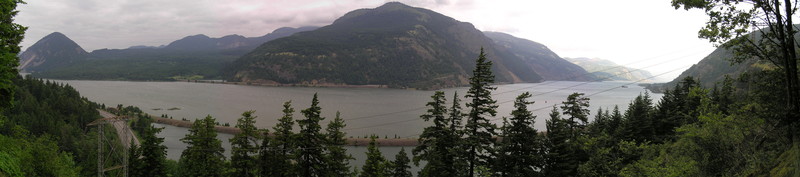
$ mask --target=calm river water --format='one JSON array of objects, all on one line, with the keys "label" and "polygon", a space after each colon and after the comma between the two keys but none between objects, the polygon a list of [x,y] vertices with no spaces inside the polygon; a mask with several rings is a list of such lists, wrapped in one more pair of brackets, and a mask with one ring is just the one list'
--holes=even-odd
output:
[{"label": "calm river water", "polygon": [[[72,86],[90,100],[110,106],[120,104],[137,106],[147,113],[154,115],[166,114],[176,119],[186,118],[192,120],[210,115],[223,124],[228,122],[233,126],[242,113],[249,110],[256,110],[256,125],[261,128],[272,127],[281,116],[282,104],[290,100],[295,110],[295,119],[303,119],[302,115],[299,111],[308,107],[313,94],[317,93],[322,107],[322,115],[327,118],[322,123],[324,127],[335,115],[338,110],[347,125],[345,130],[348,135],[354,137],[375,134],[381,137],[415,137],[429,124],[418,117],[426,111],[425,104],[432,99],[433,91],[404,90],[398,89],[345,88],[272,87],[237,85],[179,82],[88,81],[73,80],[57,80]],[[645,92],[644,88],[631,84],[626,87],[620,87],[630,82],[588,82],[550,81],[549,82],[500,85],[493,95],[499,106],[495,123],[502,124],[502,117],[508,117],[513,107],[514,98],[524,92],[532,92],[535,103],[529,106],[537,117],[535,127],[539,130],[545,130],[545,121],[554,104],[560,104],[571,93],[578,92],[590,95],[590,109],[594,115],[598,108],[612,108],[617,104],[623,112],[632,99]],[[168,157],[177,160],[185,146],[180,140],[188,131],[184,128],[167,126],[160,136],[165,138],[165,143],[168,147]],[[349,147],[349,151],[357,159],[352,165],[360,167],[365,157],[366,147]],[[449,103],[456,91],[462,98],[462,104],[467,100],[463,98],[468,88],[451,88],[440,90],[445,92]],[[393,159],[401,147],[381,147],[387,159]],[[228,155],[230,145],[226,142],[232,135],[220,134],[219,139],[223,140]],[[662,94],[649,93],[653,100],[659,100]],[[411,147],[406,147],[406,151],[410,154]],[[171,108],[180,108],[177,110],[168,110]]]}]

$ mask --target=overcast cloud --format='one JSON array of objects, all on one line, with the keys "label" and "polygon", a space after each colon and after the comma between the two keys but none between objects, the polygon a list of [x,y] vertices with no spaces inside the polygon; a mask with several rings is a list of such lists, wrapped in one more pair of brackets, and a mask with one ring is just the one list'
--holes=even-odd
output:
[{"label": "overcast cloud", "polygon": [[[408,5],[430,9],[462,21],[473,23],[479,30],[503,32],[542,43],[563,57],[595,57],[613,60],[618,63],[643,68],[657,74],[677,69],[678,71],[666,74],[665,79],[675,78],[685,67],[698,61],[714,49],[706,40],[697,39],[697,32],[708,18],[700,11],[673,10],[669,0],[616,0],[612,1],[576,0],[400,0]],[[64,33],[88,51],[105,48],[125,48],[135,45],[159,46],[193,34],[205,34],[215,38],[235,33],[249,37],[264,35],[280,27],[326,26],[343,14],[356,9],[377,7],[387,2],[382,0],[166,0],[31,0],[19,7],[20,12],[15,22],[29,27],[22,45],[24,49],[48,34],[56,31]]]}]

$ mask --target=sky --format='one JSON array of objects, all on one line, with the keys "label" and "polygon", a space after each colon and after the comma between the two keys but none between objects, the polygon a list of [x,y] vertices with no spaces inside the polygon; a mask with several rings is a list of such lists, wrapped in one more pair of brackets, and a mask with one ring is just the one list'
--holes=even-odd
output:
[{"label": "sky", "polygon": [[[669,0],[613,0],[609,1],[585,0],[398,0],[407,5],[429,9],[465,22],[471,22],[478,30],[503,32],[544,44],[561,57],[583,57],[607,59],[620,64],[649,71],[663,80],[671,80],[714,50],[713,45],[706,40],[697,38],[697,32],[705,23],[708,18],[701,10],[675,10]],[[29,27],[21,45],[26,48],[48,34],[55,32],[63,33],[87,50],[123,48],[137,45],[160,46],[189,35],[204,34],[213,37],[237,34],[249,37],[261,36],[281,27],[322,26],[329,25],[337,18],[352,10],[378,7],[388,1],[381,0],[167,0],[30,0],[18,7],[20,11],[14,22]]]}]

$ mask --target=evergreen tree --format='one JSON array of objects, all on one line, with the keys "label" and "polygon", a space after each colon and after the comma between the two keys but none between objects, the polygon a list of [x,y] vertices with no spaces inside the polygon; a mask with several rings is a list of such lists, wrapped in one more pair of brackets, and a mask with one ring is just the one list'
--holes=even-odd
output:
[{"label": "evergreen tree", "polygon": [[511,113],[510,123],[504,124],[502,131],[502,139],[499,144],[494,170],[496,175],[516,177],[523,177],[540,176],[540,172],[543,166],[544,159],[542,155],[545,151],[542,148],[537,135],[537,131],[534,126],[536,116],[531,113],[526,106],[534,103],[526,100],[532,96],[529,92],[525,92],[517,97],[514,103],[515,110]]},{"label": "evergreen tree", "polygon": [[446,117],[447,109],[444,104],[445,104],[444,92],[436,91],[434,95],[430,97],[434,99],[425,105],[430,107],[425,114],[420,116],[423,120],[433,122],[433,125],[424,129],[418,140],[419,144],[413,149],[414,159],[414,163],[418,165],[421,160],[428,161],[420,173],[420,176],[454,176],[455,169],[450,166],[445,164],[445,158],[453,158],[448,156],[452,147],[444,144],[448,139],[450,139],[448,123],[450,123]]},{"label": "evergreen tree", "polygon": [[242,113],[242,117],[238,119],[235,127],[240,129],[242,131],[230,139],[231,147],[231,167],[233,171],[233,175],[239,177],[247,177],[256,176],[256,159],[254,156],[257,152],[257,147],[261,134],[255,126],[255,116],[252,115],[255,111],[249,111]]},{"label": "evergreen tree", "polygon": [[18,55],[22,48],[19,45],[24,37],[24,33],[27,28],[19,24],[14,23],[14,18],[18,12],[16,9],[17,5],[24,2],[20,0],[5,0],[0,2],[0,19],[3,25],[0,25],[0,48],[0,111],[4,111],[6,109],[11,107],[15,96],[14,92],[15,86],[11,80],[18,77],[17,67],[19,63]]},{"label": "evergreen tree", "polygon": [[655,139],[653,123],[652,116],[651,117],[652,104],[649,95],[646,91],[645,94],[637,96],[632,103],[629,104],[629,108],[625,113],[623,127],[623,134],[626,138],[626,140],[630,140],[635,141],[641,143],[647,141],[651,141]]},{"label": "evergreen tree", "polygon": [[410,161],[407,154],[404,149],[405,148],[401,148],[401,151],[395,156],[395,160],[391,163],[392,165],[392,173],[391,173],[393,177],[412,177],[412,175],[410,171],[409,172],[410,167],[409,165]]},{"label": "evergreen tree", "polygon": [[354,159],[351,155],[347,154],[346,148],[342,147],[346,144],[345,133],[341,131],[346,125],[343,120],[340,116],[340,112],[337,111],[336,116],[334,120],[328,124],[327,131],[327,142],[326,148],[328,152],[326,160],[327,173],[326,176],[350,176],[350,170],[349,161]]},{"label": "evergreen tree", "polygon": [[130,144],[128,160],[128,175],[132,177],[136,177],[145,176],[144,173],[144,169],[142,169],[143,163],[141,159],[142,155],[141,150],[138,145],[134,144],[133,139]]},{"label": "evergreen tree", "polygon": [[589,109],[587,110],[589,98],[583,97],[584,93],[574,93],[568,96],[567,101],[563,102],[563,106],[561,106],[562,111],[563,115],[568,116],[567,120],[570,127],[574,132],[573,137],[577,136],[583,129],[588,122]]},{"label": "evergreen tree", "polygon": [[224,171],[224,160],[225,158],[223,154],[224,150],[221,146],[221,141],[217,139],[217,133],[214,129],[216,120],[209,115],[206,118],[195,120],[187,135],[180,140],[187,144],[188,144],[187,149],[182,152],[180,162],[181,176],[207,176],[211,177],[222,176],[222,172]]},{"label": "evergreen tree", "polygon": [[482,48],[476,63],[476,67],[473,71],[473,75],[470,79],[470,88],[466,96],[472,100],[465,105],[471,109],[468,115],[464,133],[464,145],[466,157],[465,159],[468,164],[468,176],[474,176],[476,168],[480,166],[487,166],[490,159],[494,153],[492,151],[495,141],[493,137],[497,135],[495,131],[496,125],[492,124],[488,118],[496,116],[496,110],[497,108],[496,101],[491,98],[491,91],[497,89],[489,85],[495,81],[491,70],[492,62],[487,60]]},{"label": "evergreen tree", "polygon": [[545,162],[546,162],[543,170],[544,176],[575,176],[577,172],[577,168],[580,163],[575,158],[574,144],[574,139],[572,138],[573,132],[570,126],[570,121],[563,119],[554,104],[554,106],[550,114],[550,119],[546,121],[547,132],[546,135],[546,146],[547,152]]},{"label": "evergreen tree", "polygon": [[387,160],[383,156],[376,144],[375,140],[378,136],[373,135],[369,137],[371,138],[370,142],[368,146],[368,150],[366,153],[367,159],[363,167],[359,177],[384,177],[389,175],[389,168],[387,168]]},{"label": "evergreen tree", "polygon": [[[278,123],[273,127],[274,133],[272,137],[266,136],[262,142],[259,153],[260,161],[259,167],[261,176],[272,176],[279,177],[296,176],[294,172],[295,168],[293,161],[296,145],[296,135],[292,130],[294,126],[295,122],[293,119],[294,110],[291,106],[291,101],[288,101],[283,104],[283,116],[280,118]],[[263,130],[266,132],[269,130]]]},{"label": "evergreen tree", "polygon": [[325,161],[324,146],[326,142],[326,139],[324,135],[320,133],[321,127],[319,122],[325,119],[321,115],[321,109],[318,105],[319,103],[317,95],[315,92],[311,105],[308,109],[303,110],[302,112],[306,119],[297,121],[300,127],[300,132],[298,136],[296,156],[298,171],[299,175],[309,177],[324,176],[325,172],[325,166],[324,168]]},{"label": "evergreen tree", "polygon": [[165,138],[160,138],[155,135],[159,133],[165,128],[156,128],[149,124],[148,126],[141,135],[142,141],[142,146],[140,147],[141,159],[141,168],[138,169],[143,176],[152,177],[158,177],[167,176],[166,171],[165,162],[166,164],[166,151],[167,147],[161,143],[163,143]]},{"label": "evergreen tree", "polygon": [[464,133],[463,132],[462,120],[465,115],[462,110],[459,97],[457,92],[454,92],[452,103],[452,105],[449,110],[449,115],[448,119],[449,123],[449,127],[447,131],[448,138],[440,143],[442,147],[449,147],[447,153],[443,158],[443,165],[452,176],[466,176],[467,164],[464,160],[464,156],[463,152],[465,152],[462,137]]}]

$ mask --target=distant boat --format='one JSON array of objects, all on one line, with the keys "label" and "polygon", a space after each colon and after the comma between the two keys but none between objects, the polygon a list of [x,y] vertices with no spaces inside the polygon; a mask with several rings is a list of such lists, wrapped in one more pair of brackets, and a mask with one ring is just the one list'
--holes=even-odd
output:
[{"label": "distant boat", "polygon": [[623,85],[623,86],[620,87],[622,88],[628,88],[628,86],[627,85]]}]

